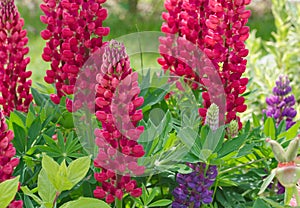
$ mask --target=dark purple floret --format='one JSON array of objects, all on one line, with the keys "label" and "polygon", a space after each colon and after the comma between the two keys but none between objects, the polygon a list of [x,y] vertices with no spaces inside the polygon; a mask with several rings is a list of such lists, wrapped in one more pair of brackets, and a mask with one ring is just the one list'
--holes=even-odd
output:
[{"label": "dark purple floret", "polygon": [[173,208],[185,207],[189,207],[191,206],[195,208],[199,208],[203,204],[208,204],[212,202],[212,197],[213,193],[210,189],[214,182],[218,174],[216,166],[209,166],[206,170],[206,163],[201,163],[193,164],[189,163],[188,166],[193,169],[193,172],[186,174],[182,174],[178,173],[176,180],[178,182],[179,186],[174,189],[172,193],[174,197],[174,201],[172,204]]},{"label": "dark purple floret", "polygon": [[267,117],[272,117],[274,118],[276,122],[276,126],[278,126],[281,121],[284,120],[286,121],[286,130],[288,129],[296,123],[292,120],[294,119],[297,113],[295,109],[293,107],[296,103],[294,95],[289,95],[290,92],[291,94],[292,89],[290,85],[290,82],[287,76],[281,75],[277,81],[276,80],[276,85],[273,89],[273,95],[272,95],[265,99],[268,106],[267,109],[263,110],[263,113],[265,113]]}]

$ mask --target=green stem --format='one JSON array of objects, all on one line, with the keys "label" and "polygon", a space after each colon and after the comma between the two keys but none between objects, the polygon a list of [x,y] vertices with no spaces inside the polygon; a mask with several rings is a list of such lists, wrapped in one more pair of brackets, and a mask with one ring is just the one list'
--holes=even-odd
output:
[{"label": "green stem", "polygon": [[122,200],[116,199],[115,206],[117,208],[122,208]]},{"label": "green stem", "polygon": [[285,193],[284,202],[285,205],[289,205],[291,199],[294,193],[294,188],[296,188],[296,186],[294,187],[286,187]]},{"label": "green stem", "polygon": [[259,162],[266,160],[266,158],[261,158],[261,159],[248,162],[248,163],[243,164],[230,168],[219,172],[219,175],[221,175],[228,172],[232,171],[236,169],[238,169],[245,166],[253,164]]},{"label": "green stem", "polygon": [[60,194],[60,192],[56,192],[56,195],[53,202],[53,208],[56,208],[57,202],[57,200]]}]

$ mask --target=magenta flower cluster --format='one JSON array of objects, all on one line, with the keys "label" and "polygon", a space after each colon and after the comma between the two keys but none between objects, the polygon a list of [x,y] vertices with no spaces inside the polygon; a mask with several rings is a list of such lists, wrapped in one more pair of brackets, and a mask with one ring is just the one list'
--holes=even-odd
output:
[{"label": "magenta flower cluster", "polygon": [[[8,130],[7,123],[6,125],[4,114],[1,110],[0,112],[0,183],[4,181],[12,178],[12,174],[14,170],[14,169],[19,163],[19,158],[14,158],[15,154],[16,154],[16,150],[13,145],[11,141],[12,141],[14,137],[14,133],[10,130]],[[9,206],[9,208],[22,208],[24,203],[20,200],[16,201],[13,201]]]},{"label": "magenta flower cluster", "polygon": [[295,98],[293,94],[291,94],[292,89],[290,85],[290,82],[287,76],[282,75],[281,74],[276,82],[276,86],[273,89],[273,95],[272,95],[265,99],[268,106],[268,108],[262,111],[265,113],[267,117],[271,117],[275,119],[277,127],[281,121],[284,120],[286,121],[286,130],[288,129],[296,123],[293,120],[297,114],[297,112],[294,108],[295,102],[296,104]]},{"label": "magenta flower cluster", "polygon": [[32,81],[27,79],[32,75],[32,71],[26,71],[27,66],[30,61],[29,57],[25,58],[29,51],[29,47],[26,47],[28,40],[26,31],[22,29],[24,25],[24,20],[21,18],[13,0],[2,0],[0,3],[0,81],[0,103],[3,107],[3,113],[8,116],[14,109],[25,112],[27,112],[33,96],[30,93],[30,89]]},{"label": "magenta flower cluster", "polygon": [[[165,33],[167,38],[171,34],[177,34],[194,44],[206,54],[213,64],[219,75],[223,83],[226,95],[226,123],[230,123],[231,120],[238,120],[239,128],[243,127],[237,114],[245,111],[247,107],[244,103],[245,99],[241,94],[245,93],[248,78],[241,78],[246,69],[247,60],[244,58],[248,55],[248,51],[245,47],[245,41],[249,35],[249,27],[245,26],[251,13],[250,11],[245,9],[245,6],[249,4],[251,0],[237,0],[233,1],[217,0],[166,0],[165,5],[168,12],[162,15],[165,22],[162,26],[161,30]],[[179,76],[183,76],[193,81],[191,87],[195,89],[199,88],[202,83],[203,74],[196,71],[188,65],[173,57],[161,53],[162,57],[158,61],[162,66],[164,70],[170,70],[171,74]],[[200,115],[205,118],[207,109],[211,104],[212,99],[206,91],[202,95],[204,102],[204,107],[199,110]],[[172,45],[166,45],[166,41],[161,42],[165,47],[172,48]],[[184,54],[189,54],[189,51],[184,51]]]},{"label": "magenta flower cluster", "polygon": [[95,167],[100,168],[100,173],[95,173],[95,179],[102,184],[94,191],[95,198],[105,198],[107,203],[112,203],[117,197],[120,201],[125,193],[127,193],[134,197],[139,197],[142,193],[142,189],[137,187],[137,182],[131,179],[129,175],[140,175],[144,173],[144,167],[137,164],[137,159],[145,154],[143,146],[139,145],[137,141],[141,134],[144,130],[144,126],[137,126],[139,121],[143,118],[142,110],[137,110],[144,102],[143,97],[138,97],[140,90],[137,80],[138,74],[132,72],[130,65],[129,58],[126,53],[124,45],[113,40],[109,42],[104,47],[104,52],[100,58],[103,57],[101,66],[99,72],[96,77],[97,82],[96,89],[96,117],[102,124],[102,129],[95,129],[96,143],[99,148],[98,154],[94,161]]},{"label": "magenta flower cluster", "polygon": [[[107,10],[102,7],[102,5],[106,0],[63,0],[59,1],[53,0],[44,0],[44,4],[40,6],[45,15],[41,17],[41,21],[47,25],[47,28],[41,32],[42,39],[47,40],[47,42],[42,55],[43,60],[51,63],[51,69],[46,71],[45,81],[50,84],[54,84],[56,89],[56,94],[51,94],[51,99],[55,104],[59,104],[61,97],[73,94],[75,85],[79,71],[85,62],[92,53],[102,46],[102,37],[108,35],[110,31],[108,27],[103,27],[102,22],[107,18]],[[68,111],[71,111],[72,101],[67,98]]]}]

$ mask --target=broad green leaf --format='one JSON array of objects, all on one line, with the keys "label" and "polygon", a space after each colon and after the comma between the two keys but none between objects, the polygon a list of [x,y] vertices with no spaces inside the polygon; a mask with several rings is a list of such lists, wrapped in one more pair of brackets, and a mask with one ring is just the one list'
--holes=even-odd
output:
[{"label": "broad green leaf", "polygon": [[203,145],[203,149],[208,149],[214,152],[222,137],[223,139],[225,134],[224,128],[225,130],[225,126],[222,126],[215,131],[213,131],[210,129],[207,136],[205,141]]},{"label": "broad green leaf", "polygon": [[[58,181],[58,185],[57,190],[60,192],[67,190],[69,190],[73,188],[74,187],[73,183],[69,180],[68,175],[68,168],[67,168],[65,160],[63,160],[63,161],[59,167],[59,168],[58,172],[56,176]],[[78,169],[77,171],[79,171]]]},{"label": "broad green leaf", "polygon": [[148,205],[155,197],[157,193],[157,189],[155,188],[153,188],[150,193],[146,201],[145,200],[145,205]]},{"label": "broad green leaf", "polygon": [[157,201],[156,201],[150,204],[148,207],[158,207],[170,205],[172,202],[172,200],[166,199],[162,199]]},{"label": "broad green leaf", "polygon": [[256,199],[256,200],[252,208],[272,208],[261,199],[260,198]]},{"label": "broad green leaf", "polygon": [[3,208],[7,207],[14,198],[18,190],[19,178],[21,177],[19,176],[12,179],[7,180],[1,183],[0,184],[0,207]]},{"label": "broad green leaf", "polygon": [[56,191],[55,188],[49,180],[45,170],[43,169],[42,169],[39,174],[38,177],[38,193],[41,198],[45,204],[46,203],[50,202],[53,203],[54,200],[56,195]]},{"label": "broad green leaf", "polygon": [[100,200],[93,198],[88,198],[82,197],[77,200],[68,202],[62,205],[60,208],[111,208],[108,204]]},{"label": "broad green leaf", "polygon": [[34,113],[30,111],[31,112],[28,112],[26,120],[26,127],[29,128],[34,120],[35,118],[35,117]]},{"label": "broad green leaf", "polygon": [[22,119],[16,112],[15,110],[14,112],[12,112],[10,113],[9,122],[9,126],[12,127],[13,127],[12,124],[14,123],[23,128],[25,128],[25,125]]},{"label": "broad green leaf", "polygon": [[46,155],[44,155],[42,159],[42,167],[45,171],[47,175],[49,180],[56,189],[57,190],[59,190],[59,182],[60,178],[57,178],[59,171],[60,166],[50,157]]},{"label": "broad green leaf", "polygon": [[288,140],[292,139],[297,136],[299,127],[300,127],[300,121],[299,121],[290,128],[286,131],[286,139]]},{"label": "broad green leaf", "polygon": [[276,133],[275,124],[273,118],[269,117],[268,117],[264,125],[264,132],[267,137],[271,137],[271,139],[275,140],[276,138]]},{"label": "broad green leaf", "polygon": [[21,189],[25,195],[26,195],[30,197],[40,205],[44,204],[43,203],[41,199],[32,192],[32,190],[31,190],[26,186],[22,186]]},{"label": "broad green leaf", "polygon": [[253,124],[255,128],[260,126],[260,123],[258,118],[253,112],[252,114]]},{"label": "broad green leaf", "polygon": [[269,185],[272,181],[275,176],[276,175],[274,170],[270,172],[272,173],[266,178],[265,178],[261,188],[258,194],[259,195],[261,195]]},{"label": "broad green leaf", "polygon": [[72,186],[74,186],[83,179],[86,175],[89,169],[91,160],[89,156],[85,156],[87,157],[83,157],[76,159],[77,160],[71,162],[67,169],[68,180],[74,185]]},{"label": "broad green leaf", "polygon": [[221,158],[233,152],[238,150],[242,145],[245,142],[247,134],[243,134],[233,139],[229,140],[228,140],[224,143],[222,147],[218,152],[218,157]]},{"label": "broad green leaf", "polygon": [[12,141],[12,142],[16,148],[17,152],[24,153],[26,148],[26,143],[25,145],[26,139],[26,133],[23,127],[22,127],[15,123],[12,123],[13,128],[14,132],[14,136],[15,136],[13,140]]},{"label": "broad green leaf", "polygon": [[40,133],[42,126],[41,122],[39,117],[37,117],[33,122],[29,128],[28,130],[28,134],[31,139],[34,140]]}]

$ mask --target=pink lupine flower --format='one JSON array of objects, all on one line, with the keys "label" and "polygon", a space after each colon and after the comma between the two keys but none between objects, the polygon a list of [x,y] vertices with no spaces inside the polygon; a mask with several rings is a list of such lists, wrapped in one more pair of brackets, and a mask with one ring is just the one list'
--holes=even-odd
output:
[{"label": "pink lupine flower", "polygon": [[[54,103],[59,104],[61,97],[73,94],[74,92],[74,87],[79,71],[85,62],[92,53],[102,46],[102,37],[108,35],[110,29],[102,26],[102,22],[107,18],[107,10],[101,7],[105,0],[64,0],[60,1],[52,0],[44,0],[44,4],[40,6],[45,15],[40,17],[42,22],[48,25],[46,29],[41,32],[41,37],[47,41],[42,57],[45,61],[51,63],[51,69],[46,71],[45,81],[50,84],[54,84],[56,88],[56,94],[52,94],[50,98]],[[68,98],[66,102],[68,111],[72,111],[72,101]]]},{"label": "pink lupine flower", "polygon": [[96,143],[99,148],[98,154],[94,162],[95,167],[100,168],[100,173],[95,173],[95,179],[102,184],[94,190],[94,196],[101,199],[104,197],[107,203],[112,203],[117,197],[120,201],[125,193],[127,193],[134,197],[139,197],[142,193],[142,189],[138,187],[136,181],[131,179],[130,175],[140,175],[144,173],[144,167],[137,164],[137,158],[142,157],[145,153],[142,145],[139,145],[137,141],[144,129],[143,126],[136,126],[143,117],[142,111],[136,109],[142,105],[144,101],[142,97],[138,97],[140,90],[137,80],[139,75],[131,70],[128,56],[125,51],[124,45],[114,41],[110,41],[107,45],[103,46],[104,50],[103,59],[100,70],[96,77],[97,82],[96,89],[96,117],[102,124],[102,129],[95,129]]},{"label": "pink lupine flower", "polygon": [[[14,136],[13,132],[10,129],[9,131],[5,120],[4,114],[1,110],[0,113],[0,183],[13,177],[12,174],[14,170],[14,169],[19,163],[19,158],[12,158],[16,155],[16,150],[13,145],[11,141],[13,140]],[[13,201],[10,205],[9,207],[20,208],[23,206],[23,202],[21,200],[19,201]]]},{"label": "pink lupine flower", "polygon": [[[245,26],[251,13],[245,9],[245,5],[249,4],[250,0],[241,1],[239,0],[232,1],[216,0],[192,0],[188,1],[180,0],[166,0],[165,5],[168,13],[163,13],[162,17],[166,21],[161,28],[162,32],[166,33],[166,38],[161,43],[163,47],[172,48],[172,44],[168,45],[166,40],[170,34],[177,34],[194,44],[201,49],[212,62],[220,77],[223,83],[226,96],[226,123],[230,123],[231,120],[237,120],[241,129],[242,125],[237,114],[245,111],[247,107],[244,103],[245,99],[240,95],[245,92],[248,79],[241,76],[246,69],[247,60],[244,58],[248,55],[248,51],[245,47],[245,41],[249,35],[249,27]],[[162,66],[164,70],[170,70],[171,74],[179,76],[183,76],[188,80],[192,80],[191,88],[196,89],[200,88],[199,84],[203,84],[203,74],[194,72],[188,64],[167,55],[161,52],[162,57],[158,61]],[[199,110],[199,114],[205,118],[207,109],[211,104],[212,97],[207,92],[203,92],[204,107]],[[190,52],[186,50],[181,52],[181,56],[190,56]]]},{"label": "pink lupine flower", "polygon": [[21,29],[24,25],[24,20],[20,18],[20,14],[13,0],[2,0],[0,3],[0,81],[1,79],[0,88],[0,103],[3,107],[3,113],[8,116],[14,109],[25,112],[27,112],[29,105],[32,100],[32,96],[30,93],[30,89],[32,81],[28,80],[33,72],[25,70],[30,61],[29,57],[25,58],[29,51],[29,47],[26,47],[28,40],[26,30]]}]

